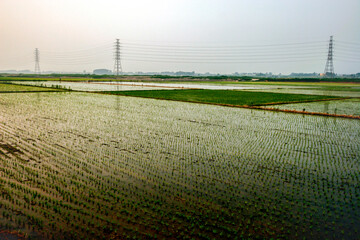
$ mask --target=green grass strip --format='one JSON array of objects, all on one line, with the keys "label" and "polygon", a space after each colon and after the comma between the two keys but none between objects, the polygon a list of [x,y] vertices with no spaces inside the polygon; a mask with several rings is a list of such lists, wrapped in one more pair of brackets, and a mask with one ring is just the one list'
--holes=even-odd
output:
[{"label": "green grass strip", "polygon": [[21,93],[28,92],[49,92],[60,91],[64,91],[60,89],[49,88],[32,86],[27,86],[11,84],[0,84],[0,93],[8,93],[17,92]]},{"label": "green grass strip", "polygon": [[258,92],[238,91],[230,90],[146,90],[142,91],[119,91],[103,92],[103,93],[127,96],[151,98],[159,99],[180,101],[223,105],[238,106],[256,106],[274,104],[278,104],[300,102],[318,101],[325,100],[339,99],[339,97],[331,96],[310,95],[300,94],[290,94],[278,93]]}]

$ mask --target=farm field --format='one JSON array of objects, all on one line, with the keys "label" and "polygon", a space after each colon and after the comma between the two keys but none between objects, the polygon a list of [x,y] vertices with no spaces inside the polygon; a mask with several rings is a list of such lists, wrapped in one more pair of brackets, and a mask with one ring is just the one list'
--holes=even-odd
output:
[{"label": "farm field", "polygon": [[147,84],[153,84],[175,86],[173,85],[184,86],[196,86],[196,88],[201,88],[201,89],[210,87],[213,89],[277,89],[294,89],[311,90],[334,91],[355,91],[360,92],[360,87],[359,83],[339,82],[275,82],[253,81],[195,81],[164,81],[151,81],[151,83],[143,82],[138,82],[138,84],[146,83]]},{"label": "farm field", "polygon": [[296,102],[316,101],[330,99],[334,99],[337,97],[329,96],[322,96],[298,94],[288,94],[253,92],[225,90],[211,90],[198,89],[194,90],[173,90],[169,91],[165,90],[141,91],[120,91],[104,92],[110,94],[116,94],[126,96],[140,97],[170,100],[191,102],[215,104],[237,106],[256,106],[261,105]]},{"label": "farm field", "polygon": [[20,81],[15,79],[11,81],[11,78],[5,78],[14,83],[38,86],[45,86],[49,87],[54,86],[60,86],[64,88],[79,91],[116,91],[139,90],[174,89],[182,88],[185,89],[203,89],[226,90],[242,90],[280,93],[301,94],[322,95],[326,95],[342,97],[360,97],[360,88],[359,84],[351,83],[304,83],[294,82],[290,83],[276,82],[208,82],[196,81],[180,82],[152,81],[140,82],[138,81],[134,82],[122,80],[123,81],[94,81],[90,79],[83,81],[74,79],[72,83],[69,79],[65,81],[44,80],[39,78],[39,79],[35,81],[24,80]]},{"label": "farm field", "polygon": [[77,239],[122,239],[131,238],[154,239],[240,239],[244,238],[335,239],[355,239],[359,236],[360,212],[360,120],[334,118],[237,108],[226,108],[219,106],[102,94],[71,92],[47,93],[0,94],[0,204],[1,228],[21,231],[34,238]]},{"label": "farm field", "polygon": [[220,82],[212,81],[210,82],[206,81],[199,81],[193,82],[189,81],[185,82],[175,82],[177,83],[162,81],[160,82],[152,82],[151,84],[174,86],[185,86],[189,88],[194,87],[200,89],[216,89],[243,90],[256,91],[273,92],[286,93],[303,94],[326,95],[342,96],[355,97],[360,97],[360,87],[359,83],[321,82],[253,82],[248,82],[218,81]]},{"label": "farm field", "polygon": [[359,98],[355,98],[353,99],[339,100],[327,101],[315,102],[301,103],[289,104],[275,105],[272,107],[280,109],[296,110],[300,111],[304,110],[308,112],[318,112],[334,114],[343,115],[341,114],[347,115],[360,116],[360,100]]},{"label": "farm field", "polygon": [[[287,88],[280,88],[278,89],[260,89],[255,91],[260,92],[269,92],[276,93],[295,94],[299,94],[320,95],[336,96],[341,97],[360,97],[360,91],[359,91],[355,89],[348,91],[350,90],[345,90],[341,88],[337,90],[321,89],[313,88],[315,89],[307,89]],[[247,90],[250,91],[254,91],[252,90]]]},{"label": "farm field", "polygon": [[210,83],[216,85],[244,85],[261,86],[261,87],[265,86],[270,87],[272,86],[278,88],[278,87],[282,87],[287,88],[287,87],[294,88],[294,87],[299,88],[314,88],[341,89],[347,89],[345,90],[357,89],[358,92],[360,87],[359,83],[343,82],[291,82],[286,82],[274,81],[270,82],[258,81],[240,81],[236,82],[232,81],[199,81],[196,83],[201,84],[208,84]]},{"label": "farm field", "polygon": [[59,91],[61,90],[56,89],[40,87],[32,86],[23,86],[11,84],[1,84],[0,82],[0,93],[7,93],[26,92],[44,92],[55,91]]},{"label": "farm field", "polygon": [[109,82],[106,83],[102,82],[71,82],[49,81],[11,81],[11,83],[28,86],[29,85],[45,87],[52,87],[56,86],[65,89],[77,91],[85,91],[89,92],[102,91],[117,91],[140,90],[145,90],[164,89],[161,87],[147,87],[139,85],[135,85],[131,83],[126,84],[116,84]]},{"label": "farm field", "polygon": [[[80,82],[78,81],[74,82],[64,81],[41,81],[10,81],[11,83],[24,85],[45,86],[49,87],[54,86],[60,86],[64,88],[79,91],[115,91],[138,90],[175,89],[203,89],[226,90],[233,90],[256,89],[277,89],[279,86],[263,85],[256,85],[252,86],[248,84],[223,84],[184,82],[183,83],[145,82],[114,81],[109,82],[105,81],[97,81],[93,82],[89,81]],[[305,87],[291,86],[280,86],[281,88],[303,88]]]}]

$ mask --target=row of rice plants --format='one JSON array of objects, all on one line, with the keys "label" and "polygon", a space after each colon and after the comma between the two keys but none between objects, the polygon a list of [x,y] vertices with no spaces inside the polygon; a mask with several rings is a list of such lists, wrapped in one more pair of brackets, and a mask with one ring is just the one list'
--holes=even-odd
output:
[{"label": "row of rice plants", "polygon": [[[51,229],[65,235],[98,237],[103,236],[174,238],[180,234],[184,237],[217,238],[286,236],[302,237],[307,236],[345,237],[354,236],[355,227],[359,220],[359,190],[356,186],[359,181],[359,140],[358,122],[351,120],[324,121],[321,117],[291,115],[242,109],[229,109],[220,107],[132,98],[71,93],[72,94],[37,95],[28,94],[16,99],[6,96],[5,101],[13,102],[13,106],[2,106],[0,110],[6,121],[1,130],[5,140],[12,139],[9,144],[21,149],[22,154],[6,158],[7,167],[2,172],[7,180],[4,184],[13,190],[12,194],[19,205],[7,200],[10,207],[29,215],[35,214],[43,224],[43,231]],[[33,157],[36,161],[23,162],[24,155]],[[19,184],[19,175],[32,179]],[[41,197],[30,198],[35,190]],[[15,160],[18,167],[21,162],[27,170],[14,166]],[[18,190],[18,184],[27,190]],[[21,205],[30,207],[22,211]]]}]

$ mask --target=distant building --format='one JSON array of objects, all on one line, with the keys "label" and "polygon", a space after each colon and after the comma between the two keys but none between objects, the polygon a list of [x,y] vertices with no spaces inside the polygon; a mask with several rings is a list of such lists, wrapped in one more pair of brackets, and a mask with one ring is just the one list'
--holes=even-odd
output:
[{"label": "distant building", "polygon": [[112,71],[107,69],[95,69],[93,72],[94,75],[112,75]]}]

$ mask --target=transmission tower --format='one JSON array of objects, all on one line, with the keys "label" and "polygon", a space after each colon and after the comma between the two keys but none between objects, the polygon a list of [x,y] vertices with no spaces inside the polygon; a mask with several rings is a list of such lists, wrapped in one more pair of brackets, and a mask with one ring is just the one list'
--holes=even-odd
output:
[{"label": "transmission tower", "polygon": [[34,53],[35,55],[35,74],[40,75],[41,71],[40,70],[39,60],[40,60],[39,56],[39,52],[38,48],[36,48]]},{"label": "transmission tower", "polygon": [[120,40],[118,39],[116,39],[115,46],[114,51],[115,49],[115,54],[114,52],[115,57],[114,72],[117,75],[115,76],[119,76],[122,72],[121,60],[120,55],[121,57],[120,52]]},{"label": "transmission tower", "polygon": [[335,76],[333,62],[333,36],[330,36],[329,47],[328,51],[328,55],[326,64],[324,72],[324,75],[331,78]]}]

